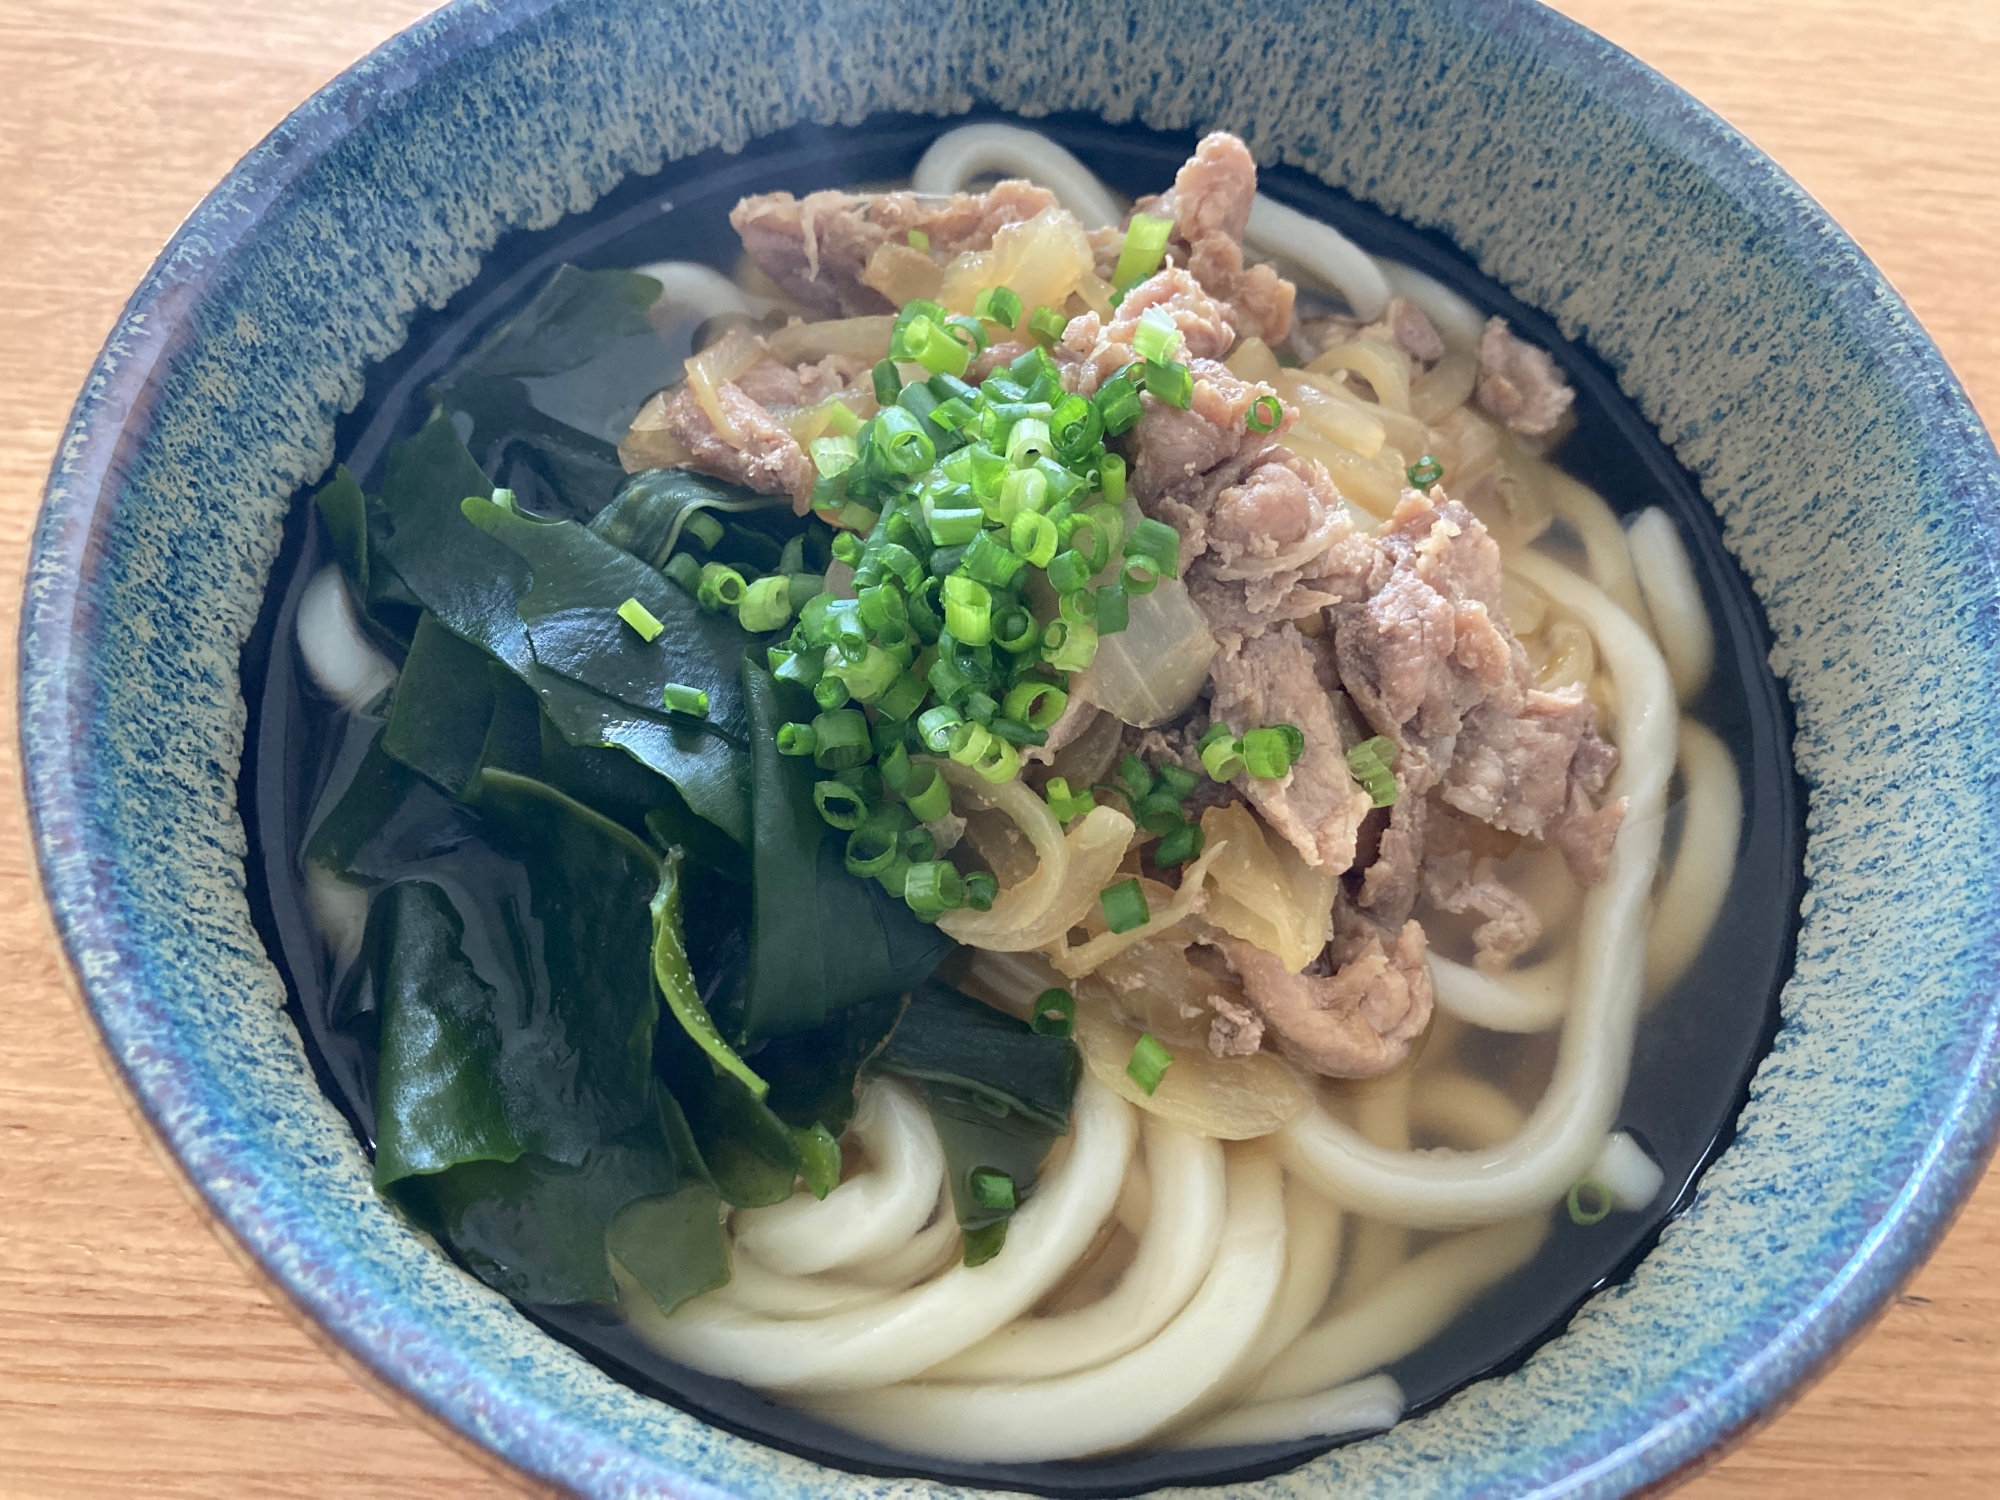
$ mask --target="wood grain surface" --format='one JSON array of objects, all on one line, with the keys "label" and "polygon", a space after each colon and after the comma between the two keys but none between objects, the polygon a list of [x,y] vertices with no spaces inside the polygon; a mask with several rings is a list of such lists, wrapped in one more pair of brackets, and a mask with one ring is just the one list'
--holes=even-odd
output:
[{"label": "wood grain surface", "polygon": [[[312,89],[424,11],[419,0],[7,0],[0,4],[0,386],[0,604],[8,636],[0,806],[0,1334],[0,1493],[8,1497],[457,1497],[512,1488],[358,1386],[265,1295],[198,1220],[104,1077],[35,904],[14,753],[12,667],[23,552],[61,423],[119,307],[175,225],[230,166]],[[1722,113],[1792,172],[1852,232],[1913,305],[1991,423],[2000,416],[2000,2],[1987,0],[1563,0],[1559,8],[1634,52]],[[1933,1260],[1861,1344],[1792,1410],[1681,1492],[1704,1500],[1989,1495],[2000,1489],[2000,1187],[1991,1175]]]}]

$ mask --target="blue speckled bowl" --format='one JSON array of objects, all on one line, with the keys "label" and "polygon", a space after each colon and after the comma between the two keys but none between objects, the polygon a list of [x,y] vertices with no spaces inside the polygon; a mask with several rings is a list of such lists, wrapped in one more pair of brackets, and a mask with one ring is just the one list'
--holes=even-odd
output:
[{"label": "blue speckled bowl", "polygon": [[1808,897],[1781,1029],[1731,1145],[1652,1256],[1514,1374],[1472,1388],[1435,1413],[1244,1490],[1267,1495],[1616,1494],[1676,1472],[1770,1409],[1847,1340],[1931,1247],[1984,1161],[1995,1127],[1995,866],[2000,863],[2000,675],[1994,666],[2000,466],[1959,389],[1900,301],[1845,236],[1771,163],[1671,84],[1529,0],[1174,3],[854,7],[642,0],[458,3],[384,47],[301,108],[192,215],[130,303],[79,400],[34,542],[22,632],[22,735],[37,847],[53,915],[119,1073],[218,1221],[361,1368],[449,1427],[531,1474],[594,1495],[943,1492],[929,1483],[857,1480],[710,1429],[615,1383],[429,1250],[376,1200],[354,1135],[317,1090],[248,912],[235,780],[245,723],[237,656],[259,607],[289,496],[329,464],[335,417],[358,398],[368,363],[398,347],[411,312],[466,285],[499,235],[586,207],[625,175],[808,120],[857,121],[875,111],[1081,110],[1173,129],[1231,127],[1267,161],[1285,161],[1458,242],[1491,274],[1602,354],[1700,482],[1767,611],[1798,715],[1797,763],[1810,788]]}]

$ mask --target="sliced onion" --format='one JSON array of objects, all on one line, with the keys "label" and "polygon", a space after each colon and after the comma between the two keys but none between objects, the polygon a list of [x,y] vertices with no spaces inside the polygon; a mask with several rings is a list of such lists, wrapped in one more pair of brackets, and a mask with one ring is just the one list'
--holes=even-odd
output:
[{"label": "sliced onion", "polygon": [[1034,848],[1039,861],[1032,875],[1000,892],[989,912],[961,909],[943,914],[938,927],[957,942],[1001,952],[1041,948],[1057,940],[1081,920],[1116,873],[1135,828],[1130,818],[1114,809],[1100,806],[1089,813],[1066,837],[1044,801],[1018,779],[991,784],[973,770],[942,759],[934,763],[955,789],[960,807],[1000,810],[1015,821]]},{"label": "sliced onion", "polygon": [[1229,847],[1225,842],[1211,842],[1201,857],[1185,871],[1180,886],[1170,892],[1163,884],[1145,880],[1149,907],[1156,898],[1165,902],[1152,912],[1145,924],[1121,933],[1105,930],[1073,949],[1066,940],[1067,926],[1051,941],[1051,959],[1057,969],[1071,979],[1091,973],[1105,962],[1134,945],[1163,935],[1200,909],[1205,897],[1204,885],[1210,866]]},{"label": "sliced onion", "polygon": [[[1080,993],[1073,1034],[1091,1075],[1135,1106],[1195,1134],[1223,1140],[1247,1140],[1271,1135],[1306,1114],[1313,1102],[1311,1094],[1287,1064],[1269,1051],[1218,1059],[1204,1047],[1162,1042],[1173,1058],[1156,1089],[1148,1095],[1126,1071],[1140,1034],[1116,1019],[1108,995]],[[1097,982],[1088,980],[1078,990],[1085,991]]]},{"label": "sliced onion", "polygon": [[887,355],[895,319],[887,314],[817,322],[795,321],[767,338],[766,346],[772,356],[788,363],[815,361],[831,353],[873,364]]},{"label": "sliced onion", "polygon": [[716,436],[733,447],[743,449],[745,438],[721,405],[718,387],[749,371],[765,357],[757,338],[736,327],[714,344],[686,361],[687,385],[709,420]]},{"label": "sliced onion", "polygon": [[1209,665],[1219,646],[1180,580],[1163,578],[1152,591],[1130,600],[1128,629],[1101,639],[1098,652],[1088,668],[1072,680],[1072,692],[1105,709],[1125,723],[1144,728],[1167,722],[1191,707],[1207,679]]},{"label": "sliced onion", "polygon": [[1200,822],[1210,849],[1229,851],[1213,863],[1210,875],[1213,886],[1204,916],[1209,923],[1276,956],[1292,974],[1302,971],[1326,947],[1328,915],[1334,904],[1336,877],[1311,867],[1284,839],[1271,844],[1244,803],[1233,803],[1204,811]]}]

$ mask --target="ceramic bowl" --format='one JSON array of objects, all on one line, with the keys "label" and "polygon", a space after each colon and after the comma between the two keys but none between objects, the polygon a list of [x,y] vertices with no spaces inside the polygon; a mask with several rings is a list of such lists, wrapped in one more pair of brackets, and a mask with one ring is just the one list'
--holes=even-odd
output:
[{"label": "ceramic bowl", "polygon": [[1256,1495],[1618,1494],[1686,1468],[1779,1403],[1850,1338],[1929,1250],[1980,1170],[1995,1130],[1996,863],[2000,863],[2000,675],[1995,666],[2000,465],[1957,385],[1906,309],[1860,252],[1782,172],[1705,109],[1628,57],[1527,0],[1260,0],[840,7],[635,0],[499,0],[450,6],[356,65],[293,115],[191,215],[131,301],[84,388],[49,486],[27,578],[20,715],[36,849],[55,922],[118,1074],[219,1225],[356,1366],[415,1407],[527,1475],[593,1495],[945,1493],[929,1482],[862,1481],[717,1430],[620,1385],[445,1262],[376,1199],[357,1139],[317,1088],[249,913],[236,777],[247,722],[238,671],[293,494],[331,462],[336,421],[421,307],[443,304],[509,231],[545,226],[666,162],[809,122],[858,122],[880,112],[1071,111],[1182,132],[1225,125],[1280,161],[1451,240],[1604,361],[1698,481],[1766,614],[1796,717],[1796,762],[1808,791],[1807,895],[1780,1026],[1729,1147],[1647,1259],[1521,1366],[1390,1432],[1241,1488]]}]

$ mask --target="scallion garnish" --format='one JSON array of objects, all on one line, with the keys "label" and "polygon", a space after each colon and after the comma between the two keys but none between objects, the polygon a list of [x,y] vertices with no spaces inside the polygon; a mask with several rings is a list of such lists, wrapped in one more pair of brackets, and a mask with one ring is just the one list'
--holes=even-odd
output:
[{"label": "scallion garnish", "polygon": [[904,801],[913,816],[923,823],[932,823],[945,816],[950,810],[949,786],[933,765],[926,763],[913,767]]},{"label": "scallion garnish", "polygon": [[965,875],[966,906],[975,911],[984,912],[990,910],[998,893],[998,883],[996,877],[984,870]]},{"label": "scallion garnish", "polygon": [[859,765],[868,759],[873,747],[867,718],[858,710],[843,707],[821,712],[812,722],[815,739],[814,761],[822,770],[838,771]]},{"label": "scallion garnish", "polygon": [[663,704],[669,711],[703,719],[707,718],[710,710],[710,698],[706,691],[677,683],[669,683],[662,689]]},{"label": "scallion garnish", "polygon": [[1044,795],[1052,814],[1061,823],[1066,824],[1087,814],[1097,805],[1093,794],[1089,791],[1073,795],[1065,778],[1052,775],[1045,784]]},{"label": "scallion garnish", "polygon": [[1024,307],[1018,295],[1004,285],[982,291],[975,300],[974,315],[1011,330],[1016,327]]},{"label": "scallion garnish", "polygon": [[1356,745],[1347,751],[1346,758],[1351,774],[1370,794],[1375,807],[1393,806],[1397,798],[1393,767],[1395,748],[1393,742],[1382,736],[1375,736]]},{"label": "scallion garnish", "polygon": [[1155,1093],[1174,1060],[1170,1051],[1150,1033],[1143,1033],[1135,1044],[1126,1069],[1127,1074],[1148,1097]]},{"label": "scallion garnish", "polygon": [[1197,823],[1183,823],[1180,827],[1166,834],[1153,848],[1152,855],[1155,864],[1162,868],[1176,866],[1200,855],[1205,843],[1205,832]]},{"label": "scallion garnish", "polygon": [[885,358],[877,363],[872,369],[872,379],[874,391],[878,404],[885,408],[894,405],[902,389],[901,376],[893,360]]},{"label": "scallion garnish", "polygon": [[972,1199],[982,1208],[999,1211],[1012,1211],[1016,1206],[1016,1191],[1013,1179],[1005,1173],[981,1169],[970,1173],[969,1183]]},{"label": "scallion garnish", "polygon": [[1053,342],[1061,339],[1069,321],[1058,309],[1047,306],[1039,306],[1027,321],[1029,329]]},{"label": "scallion garnish", "polygon": [[909,246],[924,253],[929,253],[931,249],[930,237],[924,231],[913,228],[907,231],[906,239]]},{"label": "scallion garnish", "polygon": [[814,753],[817,741],[814,729],[810,723],[788,722],[779,727],[775,738],[779,754],[790,756],[809,756]]},{"label": "scallion garnish", "polygon": [[778,629],[787,623],[791,616],[790,582],[783,574],[770,574],[749,584],[737,611],[738,623],[748,632],[759,633]]},{"label": "scallion garnish", "polygon": [[1128,878],[1100,891],[1100,905],[1111,932],[1121,934],[1143,926],[1150,920],[1150,910],[1143,890],[1137,878]]},{"label": "scallion garnish", "polygon": [[1070,991],[1059,988],[1049,988],[1040,994],[1034,1003],[1030,1018],[1031,1027],[1037,1034],[1066,1037],[1072,1033],[1076,1003]]},{"label": "scallion garnish", "polygon": [[1283,405],[1275,395],[1261,395],[1252,402],[1246,421],[1247,430],[1256,434],[1267,434],[1277,429],[1283,419]]},{"label": "scallion garnish", "polygon": [[1197,741],[1197,753],[1211,779],[1218,782],[1228,782],[1244,771],[1245,763],[1239,743],[1226,723],[1217,721]]},{"label": "scallion garnish", "polygon": [[1252,776],[1262,779],[1279,779],[1289,774],[1294,758],[1291,737],[1284,732],[1285,725],[1250,729],[1241,738],[1240,751],[1246,768]]},{"label": "scallion garnish", "polygon": [[1143,214],[1133,214],[1130,219],[1112,279],[1114,288],[1121,293],[1152,275],[1162,260],[1173,225],[1172,219]]},{"label": "scallion garnish", "polygon": [[1586,1178],[1573,1185],[1567,1196],[1566,1205],[1569,1216],[1576,1225],[1587,1227],[1597,1224],[1607,1217],[1615,1205],[1610,1187],[1599,1181]]},{"label": "scallion garnish", "polygon": [[747,585],[741,574],[727,565],[719,562],[711,562],[701,566],[696,594],[697,602],[703,610],[712,613],[735,609],[742,601],[747,590]]},{"label": "scallion garnish", "polygon": [[1135,353],[1148,362],[1164,364],[1171,361],[1181,344],[1182,336],[1173,316],[1163,308],[1156,307],[1145,310],[1133,330],[1132,347]]},{"label": "scallion garnish", "polygon": [[1442,481],[1444,471],[1440,462],[1431,454],[1425,454],[1406,470],[1406,477],[1413,487],[1426,490]]},{"label": "scallion garnish", "polygon": [[688,515],[683,525],[683,532],[702,547],[704,551],[712,549],[721,542],[725,533],[723,525],[718,519],[704,511],[697,510]]},{"label": "scallion garnish", "polygon": [[665,626],[634,596],[625,600],[617,609],[618,616],[646,642],[651,643],[663,633]]},{"label": "scallion garnish", "polygon": [[1146,390],[1160,400],[1179,409],[1187,410],[1191,403],[1192,375],[1184,364],[1147,361],[1143,366],[1143,379]]}]

